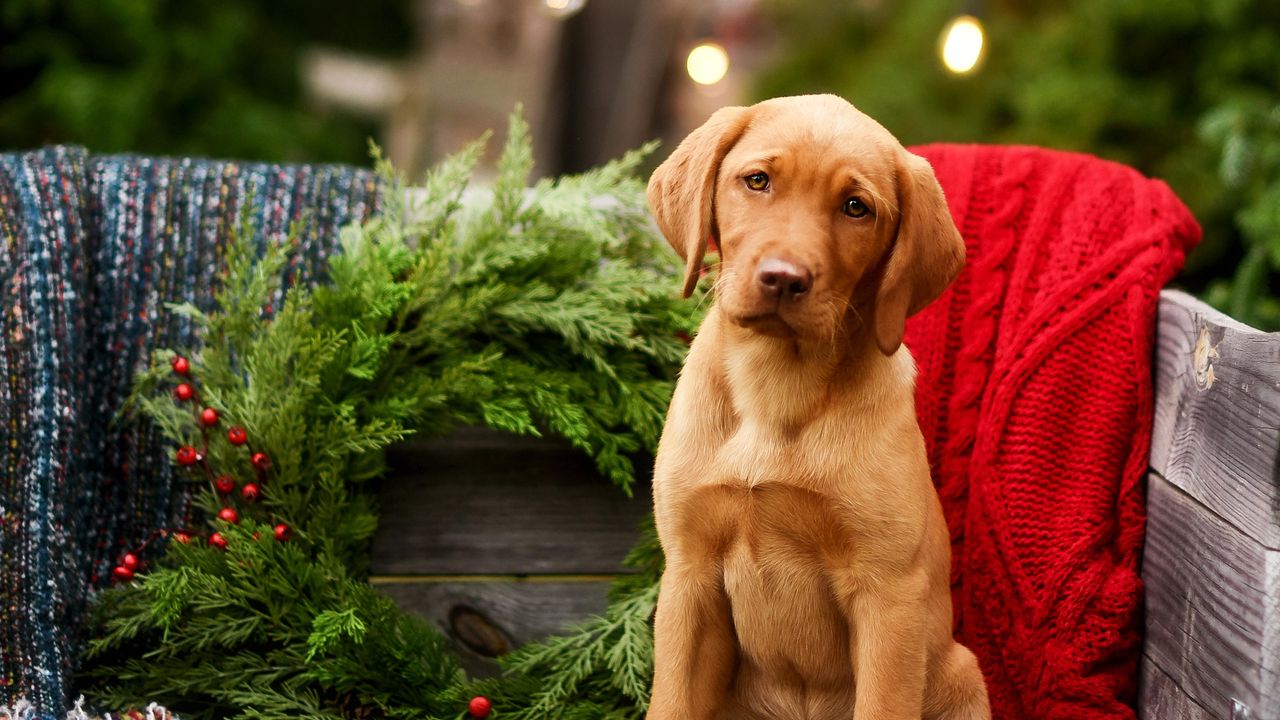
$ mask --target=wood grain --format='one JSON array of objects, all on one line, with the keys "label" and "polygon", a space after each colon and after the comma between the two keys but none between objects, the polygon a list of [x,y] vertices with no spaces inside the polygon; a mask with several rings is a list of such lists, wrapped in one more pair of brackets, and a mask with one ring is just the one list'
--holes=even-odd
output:
[{"label": "wood grain", "polygon": [[375,578],[374,584],[404,609],[429,620],[445,634],[466,670],[474,676],[485,677],[497,674],[498,666],[494,658],[526,643],[544,638],[605,609],[608,580],[601,578],[550,578],[533,580],[501,579],[483,580]]},{"label": "wood grain", "polygon": [[[1146,636],[1144,677],[1160,670],[1174,687],[1216,717],[1230,718],[1236,703],[1250,708],[1252,718],[1280,718],[1280,684],[1277,680],[1276,642],[1280,635],[1280,596],[1276,571],[1280,557],[1197,502],[1194,498],[1153,472],[1148,484],[1148,528],[1142,575],[1146,584]],[[1173,702],[1156,691],[1147,698],[1158,703]]]},{"label": "wood grain", "polygon": [[1280,403],[1280,334],[1261,333],[1238,322],[1181,292],[1165,291],[1161,298],[1157,335],[1155,418],[1151,455],[1152,468],[1196,500],[1268,548],[1280,549]]},{"label": "wood grain", "polygon": [[370,551],[373,574],[412,575],[462,575],[607,574],[626,571],[619,563],[638,538],[637,528],[652,506],[647,469],[641,464],[638,475],[647,479],[637,484],[632,499],[600,477],[590,460],[564,442],[515,436],[470,427],[444,439],[400,444],[389,453],[390,473],[379,488],[380,523]]},{"label": "wood grain", "polygon": [[1165,673],[1148,657],[1144,656],[1140,681],[1139,708],[1139,720],[1216,720],[1227,716],[1212,713],[1187,696],[1172,678]]}]

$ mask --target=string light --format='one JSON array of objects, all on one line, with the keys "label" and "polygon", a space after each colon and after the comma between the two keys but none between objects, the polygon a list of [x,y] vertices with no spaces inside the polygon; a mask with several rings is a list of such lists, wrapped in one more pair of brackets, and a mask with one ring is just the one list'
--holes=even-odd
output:
[{"label": "string light", "polygon": [[702,85],[713,85],[721,81],[727,73],[729,65],[729,58],[726,49],[715,42],[705,41],[694,47],[689,53],[686,64],[687,71],[691,79]]},{"label": "string light", "polygon": [[958,75],[971,74],[977,67],[982,59],[985,47],[985,34],[981,22],[975,17],[968,15],[955,17],[944,29],[941,36],[940,51],[942,61],[947,70]]},{"label": "string light", "polygon": [[553,15],[559,18],[566,18],[581,10],[587,0],[543,0],[544,7]]}]

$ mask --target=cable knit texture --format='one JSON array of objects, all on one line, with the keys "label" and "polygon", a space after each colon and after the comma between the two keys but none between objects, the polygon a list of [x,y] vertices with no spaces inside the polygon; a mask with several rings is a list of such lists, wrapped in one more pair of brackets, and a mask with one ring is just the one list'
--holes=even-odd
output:
[{"label": "cable knit texture", "polygon": [[1157,295],[1201,236],[1197,223],[1168,187],[1123,166],[1087,156],[1026,147],[931,145],[912,149],[932,163],[969,250],[966,270],[941,298],[909,321],[906,340],[919,366],[917,404],[931,465],[953,537],[953,584],[958,638],[977,654],[987,678],[995,719],[1134,718],[1142,593],[1138,562],[1146,522],[1142,481],[1148,458],[1152,419],[1152,356]]}]

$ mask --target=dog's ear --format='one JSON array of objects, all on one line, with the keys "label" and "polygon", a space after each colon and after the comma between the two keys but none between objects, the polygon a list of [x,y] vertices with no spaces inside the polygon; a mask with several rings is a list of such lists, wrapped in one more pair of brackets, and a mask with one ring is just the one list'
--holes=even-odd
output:
[{"label": "dog's ear", "polygon": [[745,107],[726,107],[717,111],[700,127],[689,134],[651,176],[647,191],[649,204],[660,230],[686,264],[683,291],[684,297],[689,297],[696,286],[709,237],[715,232],[713,202],[717,175],[724,157],[741,136],[749,121],[750,109]]},{"label": "dog's ear", "polygon": [[905,320],[940,295],[962,270],[965,256],[964,242],[950,215],[943,192],[929,163],[924,159],[903,150],[898,161],[897,172],[899,219],[896,236],[888,252],[876,296],[873,317],[873,330],[879,349],[886,355],[892,355],[901,344],[905,330]]}]

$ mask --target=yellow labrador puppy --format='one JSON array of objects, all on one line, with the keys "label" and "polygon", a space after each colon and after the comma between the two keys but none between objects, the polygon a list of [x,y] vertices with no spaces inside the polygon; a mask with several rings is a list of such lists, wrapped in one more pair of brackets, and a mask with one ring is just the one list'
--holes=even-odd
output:
[{"label": "yellow labrador puppy", "polygon": [[964,247],[929,163],[905,150],[886,129],[837,96],[802,96],[722,109],[681,143],[649,180],[649,201],[661,231],[686,261],[685,295],[694,288],[710,236],[722,252],[714,303],[693,344],[672,401],[656,461],[654,489],[657,526],[667,560],[656,613],[655,677],[649,720],[876,720],[990,717],[984,680],[973,654],[953,640],[948,531],[931,478],[913,403],[914,362],[902,343],[905,319],[941,294],[963,266]]}]

